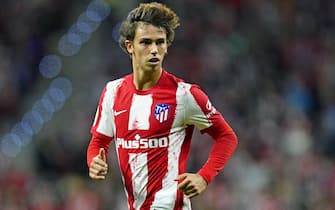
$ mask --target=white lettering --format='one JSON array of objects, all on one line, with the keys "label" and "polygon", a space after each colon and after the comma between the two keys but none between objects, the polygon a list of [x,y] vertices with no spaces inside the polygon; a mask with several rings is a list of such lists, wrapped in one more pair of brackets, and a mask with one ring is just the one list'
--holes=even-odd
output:
[{"label": "white lettering", "polygon": [[117,138],[116,140],[116,144],[117,148],[130,149],[144,149],[151,148],[149,149],[160,148],[164,148],[168,146],[168,138],[166,137],[163,137],[159,138],[155,138],[149,139],[143,138],[131,140],[126,140],[122,138]]},{"label": "white lettering", "polygon": [[213,107],[211,102],[210,101],[209,99],[206,104],[207,111],[208,110],[212,110],[212,106]]},{"label": "white lettering", "polygon": [[149,148],[157,148],[158,146],[158,139],[149,139]]},{"label": "white lettering", "polygon": [[208,118],[209,118],[214,115],[216,114],[216,109],[213,107],[211,111],[212,112],[210,112],[205,116]]},{"label": "white lettering", "polygon": [[167,147],[168,145],[168,138],[166,137],[161,137],[163,138],[159,138],[159,147]]},{"label": "white lettering", "polygon": [[142,149],[147,148],[148,148],[148,139],[140,139],[140,148],[144,148]]}]

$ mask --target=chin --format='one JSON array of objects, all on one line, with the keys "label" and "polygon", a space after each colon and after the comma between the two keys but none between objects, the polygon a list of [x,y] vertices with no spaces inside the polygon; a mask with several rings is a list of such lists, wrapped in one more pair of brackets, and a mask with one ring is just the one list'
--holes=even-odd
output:
[{"label": "chin", "polygon": [[148,66],[150,67],[146,68],[146,71],[151,71],[152,72],[159,71],[163,68],[162,67],[157,65],[158,66]]}]

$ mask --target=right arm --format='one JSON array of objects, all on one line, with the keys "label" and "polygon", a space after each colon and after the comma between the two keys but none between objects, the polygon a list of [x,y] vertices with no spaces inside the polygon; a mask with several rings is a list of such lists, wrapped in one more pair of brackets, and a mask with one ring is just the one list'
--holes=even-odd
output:
[{"label": "right arm", "polygon": [[105,179],[105,175],[107,174],[108,168],[107,159],[108,149],[110,144],[111,138],[97,134],[93,134],[89,145],[87,151],[87,164],[89,168],[89,176],[93,179]]},{"label": "right arm", "polygon": [[91,130],[92,136],[89,144],[87,150],[87,163],[89,170],[89,176],[93,179],[104,179],[107,172],[108,165],[106,159],[110,143],[113,137],[113,132],[114,118],[112,109],[113,105],[114,97],[115,97],[113,83],[108,83],[103,90],[100,97],[99,103]]}]

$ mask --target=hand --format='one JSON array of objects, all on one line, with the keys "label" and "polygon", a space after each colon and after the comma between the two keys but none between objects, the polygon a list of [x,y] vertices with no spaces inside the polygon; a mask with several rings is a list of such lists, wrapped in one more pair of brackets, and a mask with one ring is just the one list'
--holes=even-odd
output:
[{"label": "hand", "polygon": [[184,192],[185,195],[189,198],[191,198],[200,194],[207,188],[207,183],[204,179],[203,177],[198,174],[186,173],[178,175],[175,181],[181,181],[178,185],[178,189]]},{"label": "hand", "polygon": [[93,158],[89,168],[89,176],[93,179],[105,179],[105,175],[107,174],[108,169],[108,165],[106,161],[106,156],[105,151],[102,147],[101,149],[100,147],[99,154]]}]

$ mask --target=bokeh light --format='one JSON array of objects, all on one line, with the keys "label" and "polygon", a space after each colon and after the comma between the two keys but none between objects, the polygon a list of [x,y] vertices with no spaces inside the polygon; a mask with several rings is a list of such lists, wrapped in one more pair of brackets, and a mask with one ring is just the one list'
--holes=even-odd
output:
[{"label": "bokeh light", "polygon": [[14,126],[12,130],[1,139],[1,145],[0,145],[2,153],[8,157],[14,157],[21,151],[21,147],[29,143],[32,139],[32,137],[40,132],[44,125],[46,123],[51,120],[53,116],[55,111],[59,111],[63,106],[66,100],[71,96],[72,92],[72,83],[69,79],[62,77],[58,77],[52,81],[49,87],[44,94],[41,99],[37,100],[34,104],[31,110],[25,113],[21,121]]},{"label": "bokeh light", "polygon": [[63,36],[58,43],[58,49],[61,54],[65,56],[72,56],[78,53],[81,47],[81,45],[75,44],[71,42],[70,41],[68,38],[68,34],[67,34]]},{"label": "bokeh light", "polygon": [[56,55],[49,55],[42,58],[42,59],[39,65],[39,70],[42,76],[43,76],[46,78],[52,78],[56,76],[60,73],[62,65],[61,59]]},{"label": "bokeh light", "polygon": [[52,82],[50,86],[52,88],[57,88],[61,90],[64,95],[64,96],[66,99],[69,98],[72,93],[72,82],[68,79],[64,77],[59,77],[52,81]]},{"label": "bokeh light", "polygon": [[110,11],[110,6],[104,1],[101,0],[91,1],[86,10],[82,13],[74,24],[70,28],[67,34],[66,34],[59,40],[58,45],[58,49],[61,54],[65,56],[72,56],[76,54],[80,51],[82,44],[86,42],[90,37],[92,32],[94,32],[100,25],[103,20],[109,15]]},{"label": "bokeh light", "polygon": [[[5,135],[2,140],[0,145],[1,147],[0,149],[2,153],[8,157],[14,157],[21,151],[21,147],[18,143],[17,136],[14,134],[10,133],[10,134]],[[17,137],[14,137],[15,136]]]}]

